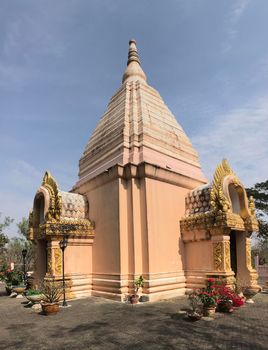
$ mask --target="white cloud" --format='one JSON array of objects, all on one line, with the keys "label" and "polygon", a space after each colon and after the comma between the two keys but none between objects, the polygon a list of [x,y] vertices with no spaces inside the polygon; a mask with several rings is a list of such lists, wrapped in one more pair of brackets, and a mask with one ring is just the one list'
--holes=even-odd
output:
[{"label": "white cloud", "polygon": [[230,18],[230,22],[234,24],[238,21],[243,14],[247,7],[249,3],[249,0],[238,0],[234,2],[232,6],[232,10]]},{"label": "white cloud", "polygon": [[223,158],[227,158],[231,166],[245,185],[249,186],[261,181],[267,180],[268,176],[268,143],[267,139],[268,131],[268,96],[257,100],[246,106],[232,110],[222,115],[215,116],[210,124],[202,131],[202,135],[200,134],[192,137],[192,141],[199,153],[204,170],[207,175],[211,179],[215,170],[216,166]]},{"label": "white cloud", "polygon": [[32,165],[23,160],[16,160],[18,161],[13,162],[15,161],[10,162],[10,166],[12,167],[8,175],[10,180],[17,186],[15,187],[27,188],[32,187],[34,183],[39,184],[42,178],[42,173],[38,170]]},{"label": "white cloud", "polygon": [[238,32],[238,30],[237,25],[240,19],[243,15],[247,8],[249,4],[249,0],[237,0],[233,2],[233,3],[225,21],[225,27],[227,38],[222,47],[222,53],[226,53],[232,49],[233,43],[237,36]]}]

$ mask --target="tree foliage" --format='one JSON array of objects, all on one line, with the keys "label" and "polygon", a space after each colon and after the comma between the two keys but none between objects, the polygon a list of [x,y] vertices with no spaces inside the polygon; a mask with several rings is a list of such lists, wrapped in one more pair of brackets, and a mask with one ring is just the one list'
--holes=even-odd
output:
[{"label": "tree foliage", "polygon": [[[15,220],[9,217],[5,217],[3,222],[0,222],[0,250],[2,250],[2,249],[5,245],[9,241],[7,236],[4,231],[6,231],[4,230],[10,226],[10,224]],[[1,217],[1,212],[0,215]]]},{"label": "tree foliage", "polygon": [[28,224],[28,219],[24,218],[18,223],[17,222],[18,232],[21,237],[14,237],[9,240],[3,232],[3,230],[9,226],[14,220],[6,216],[3,223],[0,223],[0,240],[1,238],[1,233],[3,237],[3,243],[1,251],[1,260],[3,264],[9,266],[11,262],[14,263],[16,268],[22,271],[23,265],[22,249],[27,249],[27,253],[25,261],[26,263],[26,270],[32,270],[35,258],[35,247],[31,241],[27,240],[27,233],[29,222]]},{"label": "tree foliage", "polygon": [[29,220],[27,218],[23,217],[19,223],[17,225],[18,229],[18,233],[24,237],[26,239],[27,239],[27,235],[29,224]]},{"label": "tree foliage", "polygon": [[253,196],[255,200],[256,212],[257,217],[259,222],[259,237],[264,240],[268,240],[268,180],[264,181],[266,182],[256,183],[253,187],[246,189],[246,191],[248,196]]},{"label": "tree foliage", "polygon": [[34,254],[34,248],[32,242],[26,240],[22,238],[19,238],[15,237],[10,239],[5,248],[5,250],[3,254],[3,258],[4,262],[9,266],[12,261],[15,265],[15,267],[18,267],[21,271],[23,267],[23,263],[22,250],[25,249],[27,250],[26,258],[25,260],[26,266],[26,270],[30,270],[33,268]]}]

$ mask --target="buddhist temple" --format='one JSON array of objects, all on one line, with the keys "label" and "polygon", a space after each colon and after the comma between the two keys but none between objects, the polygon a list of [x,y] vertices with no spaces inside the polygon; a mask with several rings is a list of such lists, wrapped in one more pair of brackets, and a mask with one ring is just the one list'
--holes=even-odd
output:
[{"label": "buddhist temple", "polygon": [[53,176],[47,171],[44,176],[43,181],[34,198],[33,210],[30,214],[29,238],[36,244],[37,258],[34,276],[36,280],[54,278],[62,280],[62,257],[59,242],[65,234],[68,238],[68,245],[65,252],[65,275],[68,282],[68,298],[96,296],[122,301],[133,292],[135,278],[142,275],[145,281],[141,294],[149,301],[182,295],[189,289],[203,286],[209,276],[224,278],[230,285],[236,280],[242,285],[258,289],[256,272],[251,266],[251,234],[258,229],[253,198],[248,199],[244,187],[225,159],[217,166],[212,183],[208,183],[202,171],[198,155],[183,129],[156,90],[148,84],[146,75],[141,66],[135,40],[130,40],[127,65],[119,88],[109,101],[107,108],[90,138],[79,161],[79,178],[69,193],[62,191]]}]

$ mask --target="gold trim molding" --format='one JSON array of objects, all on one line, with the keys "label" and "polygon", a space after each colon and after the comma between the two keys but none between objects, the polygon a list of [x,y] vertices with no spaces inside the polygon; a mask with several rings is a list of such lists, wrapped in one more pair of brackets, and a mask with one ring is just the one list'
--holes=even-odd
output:
[{"label": "gold trim molding", "polygon": [[38,213],[31,211],[29,215],[29,221],[28,238],[32,240],[37,239],[45,239],[56,240],[66,234],[70,237],[74,236],[83,237],[88,237],[89,236],[94,237],[94,230],[95,226],[93,222],[88,219],[66,218],[61,218],[62,210],[62,198],[57,183],[50,172],[46,171],[42,181],[42,185],[37,194],[43,191],[48,192],[47,198],[49,199],[48,209],[44,218],[44,222],[39,224],[35,217]]},{"label": "gold trim molding", "polygon": [[47,247],[47,274],[52,275],[53,275],[53,271],[52,256],[52,249],[51,247]]},{"label": "gold trim molding", "polygon": [[60,248],[55,248],[53,249],[54,253],[54,265],[55,275],[61,275],[62,273],[62,253]]},{"label": "gold trim molding", "polygon": [[72,220],[62,219],[57,222],[46,222],[40,226],[39,231],[39,237],[49,236],[54,237],[60,237],[64,235],[73,236],[94,236],[94,223],[87,219],[74,219]]},{"label": "gold trim molding", "polygon": [[230,242],[228,241],[220,241],[222,242],[217,242],[213,243],[213,260],[214,270],[217,271],[229,271],[231,270],[230,257]]},{"label": "gold trim molding", "polygon": [[[180,222],[181,231],[184,242],[191,241],[193,236],[192,232],[195,231],[195,237],[201,236],[204,239],[209,239],[210,234],[205,236],[201,234],[201,231],[210,232],[213,236],[213,232],[216,228],[221,230],[227,229],[241,231],[245,231],[250,234],[254,231],[258,231],[258,222],[256,217],[254,200],[252,196],[247,200],[245,189],[238,178],[229,165],[225,158],[217,167],[214,176],[212,184],[206,186],[206,191],[210,191],[210,200],[208,210],[189,214],[183,217]],[[239,214],[232,211],[232,204],[227,189],[229,184],[234,184],[244,201],[244,207]],[[192,199],[197,207],[201,205],[195,203],[195,197],[188,196],[188,201]],[[202,193],[201,198],[205,196]],[[200,236],[198,233],[200,230]]]},{"label": "gold trim molding", "polygon": [[249,270],[252,270],[252,266],[251,251],[251,240],[248,238],[246,238],[246,265]]},{"label": "gold trim molding", "polygon": [[236,185],[242,185],[239,180],[238,178],[231,168],[227,160],[223,159],[222,161],[217,167],[215,171],[211,189],[210,196],[210,204],[213,210],[216,211],[222,210],[224,212],[228,212],[231,208],[231,204],[229,200],[223,191],[223,181],[226,176],[232,176],[232,182]]},{"label": "gold trim molding", "polygon": [[45,219],[49,221],[54,220],[60,220],[61,213],[62,209],[62,199],[58,189],[58,186],[56,181],[52,176],[50,172],[46,171],[43,179],[42,186],[46,188],[48,190],[50,199],[49,208],[46,214],[46,218]]}]

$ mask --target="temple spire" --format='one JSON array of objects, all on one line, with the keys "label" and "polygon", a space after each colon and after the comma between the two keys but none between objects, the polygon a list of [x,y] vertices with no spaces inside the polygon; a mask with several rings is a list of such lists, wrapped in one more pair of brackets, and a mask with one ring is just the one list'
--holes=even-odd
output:
[{"label": "temple spire", "polygon": [[125,71],[123,76],[122,83],[124,83],[127,81],[137,81],[137,80],[141,81],[146,82],[146,76],[141,67],[139,56],[137,51],[136,42],[133,38],[129,42],[129,47],[128,58],[127,67]]}]

